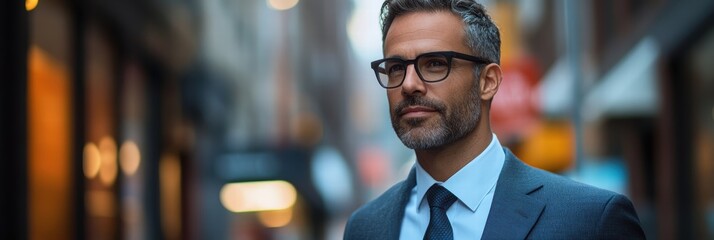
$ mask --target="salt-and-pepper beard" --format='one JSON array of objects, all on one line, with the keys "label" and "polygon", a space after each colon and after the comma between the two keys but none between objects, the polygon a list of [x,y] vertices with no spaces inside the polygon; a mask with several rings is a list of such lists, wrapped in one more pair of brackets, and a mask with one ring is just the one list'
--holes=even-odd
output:
[{"label": "salt-and-pepper beard", "polygon": [[[478,94],[478,85],[474,84],[472,88],[469,92],[469,96],[462,101],[456,103],[448,112],[445,104],[440,102],[428,99],[421,96],[409,96],[397,105],[391,115],[392,125],[396,133],[405,146],[412,149],[431,149],[446,145],[463,137],[475,129],[479,120],[481,111],[481,100]],[[405,122],[407,126],[400,125],[399,114],[404,108],[417,105],[433,108],[438,114],[436,121],[430,125],[422,118],[410,119]]]}]

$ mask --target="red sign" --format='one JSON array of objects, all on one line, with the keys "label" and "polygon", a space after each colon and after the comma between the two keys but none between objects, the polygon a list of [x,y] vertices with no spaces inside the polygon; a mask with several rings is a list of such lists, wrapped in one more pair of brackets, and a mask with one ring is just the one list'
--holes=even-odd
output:
[{"label": "red sign", "polygon": [[538,69],[535,62],[531,59],[527,57],[520,57],[513,65],[504,65],[502,69],[503,73],[503,79],[491,106],[491,117],[493,129],[500,138],[507,141],[524,137],[537,123],[540,116],[540,104],[538,88]]}]

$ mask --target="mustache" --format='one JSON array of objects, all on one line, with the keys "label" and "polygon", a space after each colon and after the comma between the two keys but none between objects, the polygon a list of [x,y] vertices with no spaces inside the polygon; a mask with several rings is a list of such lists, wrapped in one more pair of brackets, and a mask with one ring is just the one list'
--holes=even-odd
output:
[{"label": "mustache", "polygon": [[442,103],[435,100],[431,100],[424,97],[417,97],[411,96],[406,98],[396,106],[394,112],[394,116],[399,116],[400,114],[405,108],[413,106],[422,106],[426,107],[431,108],[440,113],[443,114],[446,108],[445,104]]}]

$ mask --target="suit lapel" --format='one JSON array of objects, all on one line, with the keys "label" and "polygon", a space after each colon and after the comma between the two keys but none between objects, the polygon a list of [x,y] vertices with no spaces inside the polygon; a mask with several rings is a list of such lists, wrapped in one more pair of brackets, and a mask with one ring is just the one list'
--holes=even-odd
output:
[{"label": "suit lapel", "polygon": [[545,204],[537,199],[533,198],[529,194],[538,190],[542,187],[537,178],[532,178],[529,173],[529,169],[508,150],[504,149],[506,156],[505,162],[497,183],[492,205],[485,227],[482,239],[525,239],[545,208]]},{"label": "suit lapel", "polygon": [[390,201],[383,207],[384,218],[380,220],[383,224],[380,224],[385,230],[387,236],[376,236],[376,239],[398,239],[401,232],[401,225],[404,217],[406,205],[409,199],[410,193],[416,183],[415,170],[412,168],[406,180],[399,184],[398,190],[393,192],[397,195],[392,197],[395,201]]}]

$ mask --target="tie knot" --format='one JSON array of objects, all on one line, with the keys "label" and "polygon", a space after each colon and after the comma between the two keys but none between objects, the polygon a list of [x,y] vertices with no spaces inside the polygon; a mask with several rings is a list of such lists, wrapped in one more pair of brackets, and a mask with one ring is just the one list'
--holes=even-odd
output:
[{"label": "tie knot", "polygon": [[452,194],[452,193],[442,186],[437,184],[435,184],[430,187],[426,193],[427,200],[430,207],[437,207],[445,210],[449,208],[456,200],[456,196]]}]

